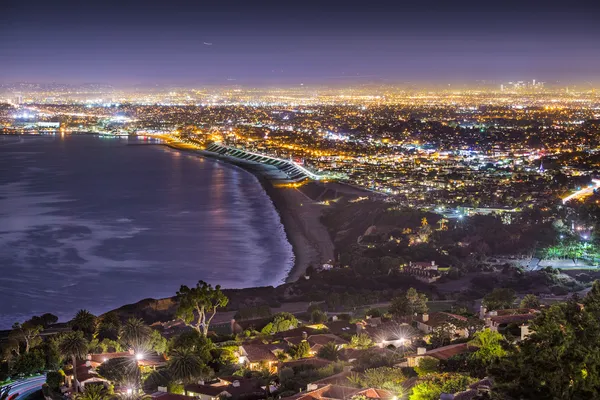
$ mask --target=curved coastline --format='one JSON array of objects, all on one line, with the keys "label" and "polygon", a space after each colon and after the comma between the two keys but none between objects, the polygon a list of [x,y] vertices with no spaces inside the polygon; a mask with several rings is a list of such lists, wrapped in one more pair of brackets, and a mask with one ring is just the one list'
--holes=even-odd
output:
[{"label": "curved coastline", "polygon": [[[326,229],[320,222],[320,208],[316,210],[305,207],[302,214],[298,209],[297,204],[300,192],[295,193],[289,192],[294,189],[276,188],[271,181],[265,177],[260,168],[252,168],[249,164],[233,162],[202,150],[181,147],[174,143],[162,143],[172,149],[223,162],[229,165],[241,168],[255,176],[272,202],[279,216],[285,232],[287,240],[291,244],[294,257],[293,267],[288,271],[285,283],[293,282],[301,278],[310,264],[318,266],[329,260],[333,259],[333,243]],[[300,207],[304,207],[304,203],[299,203]],[[306,201],[313,201],[306,197]],[[314,233],[315,237],[309,233]]]}]

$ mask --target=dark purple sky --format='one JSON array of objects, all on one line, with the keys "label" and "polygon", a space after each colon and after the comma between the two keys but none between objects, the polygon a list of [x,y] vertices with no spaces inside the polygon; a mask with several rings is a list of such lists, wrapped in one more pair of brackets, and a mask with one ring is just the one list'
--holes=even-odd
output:
[{"label": "dark purple sky", "polygon": [[407,5],[400,1],[309,1],[258,2],[230,0],[184,2],[179,0],[112,1],[90,0],[3,0],[0,15],[0,82],[23,81],[75,83],[102,82],[124,85],[137,84],[263,84],[340,83],[371,81],[398,83],[410,81],[438,83],[483,80],[537,80],[576,82],[600,82],[600,4],[573,1],[541,2],[536,7],[529,2],[495,1],[466,2],[452,1],[414,1]]}]

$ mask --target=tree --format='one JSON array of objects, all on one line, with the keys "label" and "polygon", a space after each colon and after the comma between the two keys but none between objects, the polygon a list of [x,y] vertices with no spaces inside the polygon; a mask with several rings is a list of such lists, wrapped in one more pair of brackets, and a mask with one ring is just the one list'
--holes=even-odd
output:
[{"label": "tree", "polygon": [[43,352],[39,349],[36,348],[29,352],[21,354],[17,359],[13,369],[16,373],[21,374],[28,375],[36,373],[42,371],[45,367],[45,358]]},{"label": "tree", "polygon": [[142,319],[136,318],[129,318],[122,328],[121,335],[121,341],[131,348],[133,348],[136,353],[140,353],[148,350],[150,337],[151,333],[151,329],[146,325]]},{"label": "tree", "polygon": [[288,352],[291,358],[296,359],[305,358],[310,356],[310,346],[308,342],[304,340],[303,340],[296,346],[291,346],[288,350]]},{"label": "tree", "polygon": [[178,349],[169,353],[168,369],[169,373],[175,380],[184,382],[185,383],[190,383],[196,379],[208,375],[210,371],[199,356],[194,352],[188,349]]},{"label": "tree", "polygon": [[160,332],[156,330],[152,330],[149,340],[149,345],[152,350],[159,354],[163,354],[167,352],[168,346],[168,342],[166,338],[164,338]]},{"label": "tree", "polygon": [[389,311],[392,315],[400,317],[407,316],[411,316],[415,314],[422,314],[428,312],[427,301],[427,297],[422,293],[418,293],[414,288],[410,288],[404,295],[404,293],[394,298],[390,306]]},{"label": "tree", "polygon": [[35,326],[28,322],[21,324],[17,322],[13,324],[12,329],[10,336],[20,344],[24,344],[24,349],[25,353],[28,353],[30,349],[38,345],[41,341],[39,334],[42,329],[42,326]]},{"label": "tree", "polygon": [[222,293],[220,285],[216,285],[214,289],[210,284],[200,280],[194,289],[183,285],[177,293],[177,298],[179,305],[176,314],[185,324],[200,332],[205,336],[208,334],[209,327],[212,320],[220,307],[225,307],[228,303],[228,298]]},{"label": "tree", "polygon": [[96,316],[95,316],[85,309],[80,309],[77,313],[73,319],[70,323],[73,329],[77,331],[82,331],[85,337],[90,341],[96,330],[97,320]]},{"label": "tree", "polygon": [[360,334],[352,336],[350,344],[350,347],[357,349],[367,349],[373,346],[373,342],[371,338],[368,334],[364,333],[360,333]]},{"label": "tree", "polygon": [[406,297],[408,301],[409,311],[411,315],[416,314],[414,313],[420,314],[427,313],[428,309],[427,302],[428,300],[424,293],[418,293],[414,288],[410,288],[406,293]]},{"label": "tree", "polygon": [[435,348],[444,346],[450,344],[455,327],[454,325],[447,322],[444,322],[437,326],[436,326],[430,336],[431,338],[430,340],[433,347]]},{"label": "tree", "polygon": [[275,315],[272,321],[264,327],[261,331],[261,333],[266,334],[273,334],[286,331],[291,329],[295,329],[299,323],[295,316],[292,313],[282,312]]},{"label": "tree", "polygon": [[404,387],[402,385],[406,378],[401,369],[388,367],[375,368],[367,369],[362,376],[352,376],[349,380],[355,385],[365,388],[378,388],[388,390],[398,397],[403,397],[405,393]]},{"label": "tree", "polygon": [[410,307],[408,303],[408,300],[405,295],[399,295],[401,296],[394,297],[391,302],[389,309],[389,312],[394,316],[400,317],[403,316],[410,315]]},{"label": "tree", "polygon": [[520,303],[520,308],[523,308],[536,309],[540,308],[540,302],[537,296],[536,296],[532,294],[526,294]]},{"label": "tree", "polygon": [[214,345],[210,339],[195,330],[192,330],[183,332],[171,340],[168,346],[169,351],[169,355],[176,351],[181,351],[194,353],[202,362],[207,363],[212,360],[211,351],[214,347]]},{"label": "tree", "polygon": [[319,349],[318,354],[319,357],[325,359],[333,361],[338,361],[339,359],[340,352],[337,345],[333,342],[328,342],[323,346]]},{"label": "tree", "polygon": [[[583,309],[574,299],[568,302],[553,305],[548,309],[543,311],[531,324],[532,333],[515,349],[492,366],[489,371],[495,380],[494,391],[505,398],[520,398],[585,399],[600,398],[600,354],[597,350],[600,346],[600,333],[598,329],[598,317],[584,307]],[[598,299],[597,294],[591,291],[583,302],[595,303]]]},{"label": "tree", "polygon": [[482,304],[489,310],[507,309],[512,307],[514,302],[516,298],[514,290],[507,288],[495,288],[492,292],[484,296]]},{"label": "tree", "polygon": [[132,388],[138,388],[141,376],[140,370],[136,359],[128,357],[118,357],[116,358],[112,358],[101,364],[98,368],[98,373],[106,379],[119,385],[125,385]]},{"label": "tree", "polygon": [[35,326],[41,326],[42,329],[46,329],[49,326],[56,323],[58,321],[58,317],[57,316],[50,313],[46,313],[40,316],[36,316],[32,317],[29,321],[27,321],[30,325]]},{"label": "tree", "polygon": [[64,377],[62,373],[55,371],[49,371],[46,375],[46,383],[49,387],[55,391],[59,390],[60,386],[62,386],[64,382]]},{"label": "tree", "polygon": [[89,384],[85,386],[83,393],[77,393],[73,396],[75,400],[110,400],[112,396],[104,386],[100,384]]},{"label": "tree", "polygon": [[418,375],[421,376],[440,371],[439,370],[439,366],[440,362],[436,359],[431,357],[423,357],[418,360],[418,365],[414,368]]},{"label": "tree", "polygon": [[476,379],[461,374],[443,373],[434,373],[419,378],[418,382],[413,388],[410,396],[410,400],[439,400],[442,393],[456,393],[467,389],[468,385],[476,381]]},{"label": "tree", "polygon": [[277,384],[279,380],[278,375],[267,368],[264,368],[260,373],[259,377],[260,385],[265,387],[265,398],[267,399],[271,398],[271,387]]},{"label": "tree", "polygon": [[63,356],[71,358],[73,370],[73,392],[77,392],[78,388],[75,382],[77,380],[76,367],[76,363],[77,359],[82,359],[86,356],[88,345],[88,341],[84,337],[82,331],[74,331],[66,333],[62,336],[58,345],[60,351]]},{"label": "tree", "polygon": [[328,318],[326,314],[323,311],[319,310],[313,310],[311,313],[311,322],[317,324],[327,322]]},{"label": "tree", "polygon": [[121,321],[118,316],[115,312],[111,312],[102,316],[98,325],[98,340],[102,341],[106,339],[117,341],[119,337],[121,329]]},{"label": "tree", "polygon": [[501,333],[488,329],[475,333],[473,340],[470,341],[469,344],[477,347],[477,351],[471,354],[471,357],[485,366],[488,366],[498,359],[505,356],[506,352],[502,346],[502,344],[505,340]]}]

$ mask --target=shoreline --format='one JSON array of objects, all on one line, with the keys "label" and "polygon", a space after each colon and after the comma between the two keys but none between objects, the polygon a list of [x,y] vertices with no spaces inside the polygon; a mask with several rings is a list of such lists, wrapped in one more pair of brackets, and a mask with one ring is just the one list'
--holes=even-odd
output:
[{"label": "shoreline", "polygon": [[293,266],[287,271],[287,275],[281,284],[293,282],[301,278],[310,265],[317,267],[334,258],[334,244],[325,226],[321,224],[320,220],[322,208],[300,192],[293,188],[277,188],[264,174],[259,165],[254,168],[249,164],[226,159],[202,150],[167,142],[162,144],[174,150],[188,152],[198,156],[223,162],[229,165],[241,168],[255,176],[271,201],[278,214],[288,242],[291,246],[294,257]]}]

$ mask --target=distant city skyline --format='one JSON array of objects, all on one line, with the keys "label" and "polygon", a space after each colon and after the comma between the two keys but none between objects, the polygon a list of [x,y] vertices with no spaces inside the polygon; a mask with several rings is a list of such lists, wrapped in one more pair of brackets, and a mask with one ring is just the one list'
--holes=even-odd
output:
[{"label": "distant city skyline", "polygon": [[546,2],[543,8],[512,2],[494,5],[463,2],[450,5],[436,1],[421,5],[381,2],[364,10],[354,5],[335,1],[323,5],[312,2],[282,5],[274,2],[251,4],[233,1],[221,5],[168,1],[78,2],[70,1],[46,2],[35,0],[26,3],[9,0],[0,17],[0,79],[4,82],[26,81],[71,83],[100,82],[118,86],[139,84],[182,85],[268,85],[380,83],[467,83],[479,80],[510,81],[535,79],[548,82],[598,83],[600,27],[594,22],[599,6],[578,7],[577,2],[558,5]]}]

